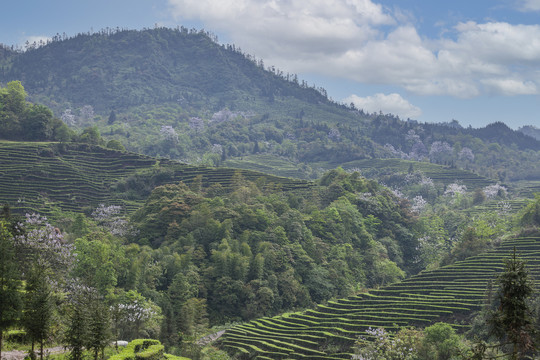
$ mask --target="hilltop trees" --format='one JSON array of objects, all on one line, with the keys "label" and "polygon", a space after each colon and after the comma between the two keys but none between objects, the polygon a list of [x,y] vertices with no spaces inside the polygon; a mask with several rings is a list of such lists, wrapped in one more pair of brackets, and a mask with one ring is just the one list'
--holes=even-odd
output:
[{"label": "hilltop trees", "polygon": [[5,139],[14,140],[30,140],[34,141],[57,140],[66,140],[66,137],[70,137],[72,133],[62,121],[54,117],[52,111],[43,105],[34,105],[26,102],[26,93],[20,81],[10,81],[5,88],[0,88],[0,136]]}]

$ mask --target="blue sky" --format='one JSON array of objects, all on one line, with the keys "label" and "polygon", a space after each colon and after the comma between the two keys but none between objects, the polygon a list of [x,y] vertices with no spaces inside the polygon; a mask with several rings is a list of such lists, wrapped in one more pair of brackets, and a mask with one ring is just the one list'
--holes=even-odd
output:
[{"label": "blue sky", "polygon": [[334,100],[351,103],[370,112],[379,111],[428,122],[442,122],[457,119],[464,126],[480,127],[500,120],[515,128],[525,125],[540,125],[540,0],[456,0],[449,2],[425,0],[98,0],[89,1],[57,0],[22,0],[5,2],[0,15],[0,44],[15,45],[64,33],[70,35],[110,27],[137,29],[150,28],[156,25],[204,28],[217,34],[221,42],[234,43],[245,51],[286,72],[296,73],[311,84],[324,87]]}]

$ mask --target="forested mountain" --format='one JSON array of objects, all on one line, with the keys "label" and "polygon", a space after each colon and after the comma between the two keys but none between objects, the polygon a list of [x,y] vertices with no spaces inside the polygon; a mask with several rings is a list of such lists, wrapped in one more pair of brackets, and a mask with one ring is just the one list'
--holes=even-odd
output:
[{"label": "forested mountain", "polygon": [[351,106],[338,104],[328,99],[325,90],[307,84],[296,76],[271,67],[266,68],[262,61],[244,53],[233,45],[219,45],[213,35],[197,30],[156,28],[139,31],[111,29],[91,34],[80,34],[71,38],[58,35],[49,44],[29,44],[27,50],[18,52],[5,49],[0,54],[0,81],[21,80],[31,100],[46,104],[72,128],[78,129],[97,124],[103,138],[119,140],[129,150],[151,155],[210,165],[226,165],[247,168],[261,166],[275,174],[307,178],[319,178],[324,171],[355,160],[377,158],[397,158],[435,163],[472,170],[481,175],[503,181],[540,179],[539,156],[540,142],[500,123],[477,129],[461,127],[457,121],[441,124],[423,124],[410,120],[404,121],[390,114],[368,114]]}]

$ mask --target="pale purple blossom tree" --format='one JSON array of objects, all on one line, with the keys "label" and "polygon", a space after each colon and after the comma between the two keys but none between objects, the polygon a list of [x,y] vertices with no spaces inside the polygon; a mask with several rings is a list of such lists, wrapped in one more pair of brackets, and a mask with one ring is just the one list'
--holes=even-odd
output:
[{"label": "pale purple blossom tree", "polygon": [[474,161],[475,157],[474,153],[473,152],[470,148],[464,146],[458,154],[458,158],[461,160],[472,161],[470,162]]},{"label": "pale purple blossom tree", "polygon": [[204,120],[198,117],[192,117],[188,120],[188,124],[191,130],[196,131],[194,132],[199,133],[203,131],[204,129]]},{"label": "pale purple blossom tree", "polygon": [[428,156],[428,151],[425,145],[420,141],[416,141],[413,145],[409,154],[409,158],[415,160],[419,161],[423,159]]},{"label": "pale purple blossom tree", "polygon": [[92,213],[92,218],[111,233],[113,235],[122,237],[123,236],[134,235],[136,232],[128,220],[121,217],[122,208],[121,206],[113,205],[105,206],[104,204],[100,204]]},{"label": "pale purple blossom tree", "polygon": [[228,109],[223,109],[213,114],[213,115],[210,121],[212,123],[221,123],[227,121],[229,121],[233,119],[239,115],[238,113],[232,112]]},{"label": "pale purple blossom tree", "polygon": [[179,140],[178,134],[176,132],[172,126],[167,125],[163,125],[160,130],[160,134],[164,140],[169,142],[173,144],[177,144]]},{"label": "pale purple blossom tree", "polygon": [[[47,218],[37,214],[25,214],[25,221],[17,225],[18,233],[14,238],[21,261],[33,261],[43,268],[54,269],[57,274],[69,271],[73,263],[73,246],[65,241],[60,230],[47,222]],[[52,285],[54,280],[50,279]]]},{"label": "pale purple blossom tree", "polygon": [[72,114],[72,110],[70,109],[65,109],[61,116],[61,120],[66,124],[70,126],[72,126],[76,124],[76,120],[74,115]]},{"label": "pale purple blossom tree", "polygon": [[451,157],[453,149],[452,148],[447,142],[436,141],[432,143],[429,153],[430,159],[434,161],[443,161],[448,159]]}]

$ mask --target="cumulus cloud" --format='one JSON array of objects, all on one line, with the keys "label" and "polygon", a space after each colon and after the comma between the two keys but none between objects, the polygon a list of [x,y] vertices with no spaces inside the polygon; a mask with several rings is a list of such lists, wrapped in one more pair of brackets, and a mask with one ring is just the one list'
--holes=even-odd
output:
[{"label": "cumulus cloud", "polygon": [[[391,10],[370,0],[168,0],[176,20],[198,19],[210,30],[224,32],[238,47],[285,71],[300,72],[313,72],[350,79],[364,83],[397,85],[412,93],[426,95],[448,95],[465,98],[486,94],[515,95],[539,94],[540,88],[540,25],[516,25],[503,22],[459,23],[448,33],[439,38],[428,38],[420,35],[410,19],[402,10]],[[540,8],[540,0],[524,0],[521,5],[530,9]]]},{"label": "cumulus cloud", "polygon": [[378,93],[372,96],[360,97],[356,95],[352,95],[343,100],[344,103],[353,103],[358,108],[370,113],[382,111],[384,113],[391,113],[399,116],[403,118],[417,118],[421,116],[422,112],[420,108],[413,105],[401,96],[400,94],[394,93],[386,95],[381,93]]}]

